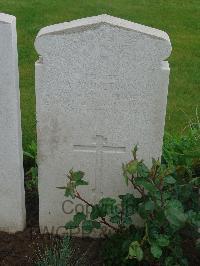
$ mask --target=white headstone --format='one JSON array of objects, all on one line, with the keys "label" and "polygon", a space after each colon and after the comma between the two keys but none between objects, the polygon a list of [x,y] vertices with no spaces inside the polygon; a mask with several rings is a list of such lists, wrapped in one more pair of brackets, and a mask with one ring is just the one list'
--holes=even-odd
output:
[{"label": "white headstone", "polygon": [[36,64],[37,129],[38,135],[39,163],[40,225],[42,232],[46,225],[49,231],[54,230],[72,218],[75,212],[75,203],[65,203],[65,212],[73,210],[70,214],[66,215],[62,210],[62,204],[65,199],[62,192],[55,187],[65,185],[66,173],[72,168],[84,171],[90,183],[90,187],[84,187],[81,193],[88,200],[92,202],[98,201],[102,196],[115,196],[128,191],[123,181],[121,168],[122,162],[127,162],[131,157],[131,150],[135,144],[139,143],[139,154],[148,164],[152,157],[158,158],[161,154],[165,117],[169,76],[169,66],[166,60],[169,56],[171,51],[171,46],[169,38],[165,32],[106,15],[87,18],[51,26],[42,29],[37,36],[35,44],[36,49],[41,58]]},{"label": "white headstone", "polygon": [[21,122],[19,94],[18,69],[17,43],[16,24],[16,20],[14,16],[0,13],[0,231],[16,232],[24,229],[25,223],[25,209],[24,186],[22,146],[21,140]]}]

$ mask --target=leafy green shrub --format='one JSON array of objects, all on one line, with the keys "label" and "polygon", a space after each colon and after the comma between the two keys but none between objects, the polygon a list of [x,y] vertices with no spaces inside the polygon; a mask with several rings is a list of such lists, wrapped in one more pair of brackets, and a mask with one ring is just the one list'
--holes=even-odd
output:
[{"label": "leafy green shrub", "polygon": [[65,266],[70,265],[71,250],[70,245],[70,241],[69,237],[63,237],[65,238],[61,241],[57,241],[56,246],[55,244],[54,248],[46,248],[44,252],[38,251],[37,258],[37,262],[34,264],[37,266]]},{"label": "leafy green shrub", "polygon": [[[75,172],[71,170],[68,175],[68,181],[65,187],[61,187],[65,192],[66,197],[76,198],[82,201],[92,208],[89,218],[82,212],[76,213],[71,221],[65,225],[66,229],[73,229],[81,227],[83,231],[89,233],[95,230],[101,230],[103,226],[107,226],[112,230],[113,234],[108,235],[103,251],[104,260],[106,265],[171,265],[188,265],[187,258],[185,257],[182,249],[184,241],[190,239],[195,247],[198,236],[198,227],[200,226],[199,197],[198,193],[200,178],[193,175],[192,171],[188,171],[184,162],[181,166],[182,171],[180,175],[180,165],[175,165],[173,160],[168,164],[162,164],[157,160],[153,159],[151,168],[147,167],[142,160],[137,160],[137,146],[133,151],[133,159],[122,167],[126,185],[131,185],[133,189],[133,193],[128,193],[124,195],[119,195],[119,199],[111,198],[103,198],[96,204],[92,204],[82,197],[76,187],[89,184],[84,179],[84,173],[80,171]],[[144,226],[139,227],[134,224],[133,215],[138,214],[143,220]],[[188,174],[183,176],[183,172]]]},{"label": "leafy green shrub", "polygon": [[200,130],[191,130],[187,135],[179,136],[173,136],[168,133],[165,133],[163,149],[163,162],[169,164],[178,165],[182,165],[187,166],[190,170],[194,168],[195,163],[197,162],[197,158],[200,158]]},{"label": "leafy green shrub", "polygon": [[37,146],[35,142],[33,140],[32,142],[28,147],[27,151],[24,151],[24,156],[29,159],[29,163],[27,163],[31,166],[28,166],[28,170],[25,173],[26,176],[31,178],[29,178],[25,179],[25,185],[28,190],[33,191],[37,191],[38,183],[38,173],[37,156]]},{"label": "leafy green shrub", "polygon": [[[165,133],[164,139],[163,150],[163,154],[162,158],[163,163],[179,166],[180,169],[183,165],[186,171],[193,174],[200,175],[200,122],[198,114],[198,110],[196,110],[196,117],[194,121],[189,121],[188,126],[189,130],[188,130],[187,134],[186,134],[179,136],[173,136],[168,133]],[[182,174],[186,174],[188,173],[184,173]]]}]

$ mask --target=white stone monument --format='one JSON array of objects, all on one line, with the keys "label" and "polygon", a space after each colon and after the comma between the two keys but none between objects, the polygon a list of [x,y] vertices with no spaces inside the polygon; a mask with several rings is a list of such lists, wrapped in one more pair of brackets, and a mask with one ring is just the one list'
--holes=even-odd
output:
[{"label": "white stone monument", "polygon": [[85,172],[90,185],[81,190],[82,195],[89,201],[94,203],[104,196],[115,196],[126,192],[127,188],[123,180],[121,168],[122,163],[131,160],[131,150],[135,144],[139,143],[139,156],[149,163],[153,157],[157,158],[161,155],[170,69],[167,60],[171,51],[171,46],[169,38],[165,32],[106,15],[101,15],[55,25],[41,29],[35,41],[35,46],[40,58],[36,65],[37,128],[38,137],[39,185],[40,207],[40,225],[42,233],[45,229],[52,231],[65,224],[80,209],[68,201],[65,205],[65,214],[62,210],[62,205],[64,201],[63,192],[56,188],[65,184],[66,174],[72,167],[76,170],[81,170]]},{"label": "white stone monument", "polygon": [[16,20],[14,16],[0,13],[0,231],[16,232],[24,229],[25,223],[25,208],[23,162],[21,127],[20,102],[19,93],[18,68],[17,43],[16,24]]}]

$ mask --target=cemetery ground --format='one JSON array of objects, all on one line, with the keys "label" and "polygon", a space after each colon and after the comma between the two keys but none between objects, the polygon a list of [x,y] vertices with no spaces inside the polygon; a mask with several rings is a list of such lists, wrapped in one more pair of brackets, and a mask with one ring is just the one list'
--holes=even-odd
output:
[{"label": "cemetery ground", "polygon": [[166,31],[169,35],[171,40],[173,49],[169,61],[171,70],[170,77],[169,93],[166,120],[166,130],[173,134],[180,134],[188,120],[194,117],[195,109],[199,103],[200,94],[199,89],[200,75],[198,70],[200,69],[200,51],[198,46],[200,41],[199,30],[199,17],[200,7],[199,0],[183,1],[177,0],[169,1],[161,0],[157,1],[151,0],[118,0],[106,1],[100,0],[96,1],[88,0],[83,1],[75,0],[48,0],[40,1],[14,0],[10,1],[4,0],[0,0],[0,10],[5,13],[11,14],[17,16],[18,43],[19,53],[20,81],[21,99],[23,138],[23,145],[25,149],[36,137],[35,120],[34,68],[34,64],[37,59],[37,55],[33,45],[35,37],[38,32],[42,27],[53,24],[85,17],[93,16],[104,13],[118,17]]},{"label": "cemetery ground", "polygon": [[[3,232],[0,233],[0,265],[5,266],[24,266],[35,265],[35,263],[41,255],[44,256],[46,248],[53,249],[57,246],[58,241],[62,241],[62,237],[49,234],[41,235],[39,232],[39,225],[38,221],[39,217],[38,195],[37,186],[37,180],[34,179],[34,171],[32,171],[32,176],[29,170],[36,167],[35,156],[35,146],[31,145],[28,150],[31,155],[24,166],[26,174],[29,171],[25,178],[26,199],[27,221],[27,225],[25,230],[14,234],[10,234]],[[98,265],[104,265],[101,251],[105,244],[105,240],[86,238],[83,239],[72,237],[70,245],[71,253],[69,265]],[[179,138],[172,140],[170,136],[169,139],[165,139],[164,146],[164,151],[170,151],[173,155],[172,159],[176,161],[188,160],[188,159],[178,155],[177,151],[181,149],[184,143],[188,147],[188,151],[195,151],[196,144],[200,141],[200,137],[195,142],[193,138],[190,134],[183,138]],[[183,246],[184,256],[187,256],[188,260],[190,266],[198,266],[200,262],[200,255],[194,244],[189,231],[187,238],[185,238]],[[192,160],[193,164],[193,170],[196,176],[200,176],[200,162],[199,155]],[[161,265],[157,263],[149,264],[141,264],[143,263],[135,264],[131,264],[132,265],[142,265],[158,266]],[[38,264],[38,266],[56,265],[63,266],[67,264],[53,264],[47,263],[45,264]],[[200,136],[200,125],[198,125],[199,130],[195,131],[195,136]],[[188,165],[190,167],[191,160],[189,158]],[[114,264],[107,264],[110,265],[122,265],[116,263]],[[108,253],[114,252],[113,250],[109,250]]]},{"label": "cemetery ground", "polygon": [[[191,157],[191,152],[196,152],[196,147],[194,143],[199,145],[200,127],[198,113],[194,114],[199,103],[199,87],[200,75],[198,70],[200,65],[198,45],[199,41],[197,37],[199,5],[198,1],[158,1],[134,1],[103,1],[68,1],[64,0],[50,1],[11,1],[1,0],[0,9],[4,12],[12,14],[17,17],[20,75],[21,100],[23,135],[23,146],[26,153],[24,158],[27,222],[26,230],[15,234],[0,233],[0,265],[33,265],[36,259],[35,254],[39,246],[40,251],[44,254],[44,246],[53,247],[60,238],[49,235],[39,235],[38,212],[37,172],[36,153],[36,148],[31,142],[36,139],[35,120],[34,67],[34,63],[37,59],[37,55],[33,47],[33,42],[36,34],[41,27],[60,22],[105,13],[164,30],[169,33],[172,43],[173,51],[169,61],[171,69],[169,94],[166,121],[166,131],[176,135],[186,134],[186,138],[173,138],[164,143],[170,146],[172,158],[178,164],[182,164],[187,167],[198,177],[200,172],[199,154],[193,153]],[[71,243],[72,253],[70,265],[103,265],[103,259],[100,254],[100,249],[104,244],[104,240],[97,240],[73,238]],[[184,255],[186,255],[189,261],[189,265],[200,265],[200,260],[197,250],[194,248],[194,244],[188,236],[183,245]],[[177,152],[183,151],[184,145],[184,152],[180,155],[185,155],[185,146],[189,154],[189,162],[188,159],[188,153],[184,158],[184,162],[177,156]],[[195,132],[195,141],[191,135],[188,124],[194,122],[192,128]],[[159,263],[149,264],[156,266],[160,265]],[[136,265],[145,265],[139,263]]]}]

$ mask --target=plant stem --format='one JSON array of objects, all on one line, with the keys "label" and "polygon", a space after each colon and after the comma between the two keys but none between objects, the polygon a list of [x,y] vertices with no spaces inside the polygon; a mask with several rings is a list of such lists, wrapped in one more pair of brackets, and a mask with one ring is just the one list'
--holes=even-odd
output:
[{"label": "plant stem", "polygon": [[129,178],[129,180],[132,184],[134,188],[135,189],[140,193],[142,197],[146,197],[145,196],[144,190],[140,187],[134,184],[135,183],[131,180],[135,179],[132,177],[132,179]]},{"label": "plant stem", "polygon": [[88,206],[92,207],[95,206],[91,204],[80,196],[79,192],[76,191],[76,193],[75,197],[87,204]]},{"label": "plant stem", "polygon": [[[75,197],[82,201],[89,206],[93,208],[94,206],[94,205],[90,203],[86,200],[82,198],[78,191],[76,191],[76,193]],[[100,223],[102,223],[106,225],[115,231],[116,231],[119,229],[115,227],[107,222],[104,217],[101,217],[101,219]]]}]

